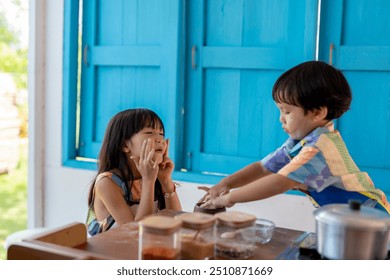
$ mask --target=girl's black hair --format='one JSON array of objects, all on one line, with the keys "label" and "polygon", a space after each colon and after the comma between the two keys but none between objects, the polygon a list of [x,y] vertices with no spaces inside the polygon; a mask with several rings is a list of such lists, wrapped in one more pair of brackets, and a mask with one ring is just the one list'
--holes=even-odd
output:
[{"label": "girl's black hair", "polygon": [[[129,109],[119,112],[113,117],[112,117],[107,126],[102,144],[98,158],[98,171],[96,176],[91,185],[88,198],[88,205],[92,204],[93,196],[93,190],[97,175],[103,172],[117,170],[120,174],[116,174],[125,182],[134,180],[134,174],[132,174],[126,155],[122,149],[126,141],[146,127],[162,130],[165,134],[165,129],[162,121],[158,115],[151,110],[143,108],[139,108],[135,109]],[[161,188],[160,184],[157,185]],[[159,206],[161,203],[159,200]]]},{"label": "girl's black hair", "polygon": [[274,85],[272,92],[272,96],[275,102],[280,103],[285,103],[303,108],[306,114],[307,112],[324,106],[328,109],[327,120],[337,119],[350,108],[352,97],[350,86],[341,71],[326,63],[319,61],[308,61],[300,64],[283,73],[277,80]]}]

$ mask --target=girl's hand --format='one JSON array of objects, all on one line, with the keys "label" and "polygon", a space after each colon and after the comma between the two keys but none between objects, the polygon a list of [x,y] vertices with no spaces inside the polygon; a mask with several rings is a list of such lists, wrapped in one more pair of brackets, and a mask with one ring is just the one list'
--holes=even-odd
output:
[{"label": "girl's hand", "polygon": [[158,165],[159,169],[158,174],[158,178],[161,183],[167,182],[171,181],[172,173],[174,169],[174,165],[173,161],[169,158],[168,154],[169,148],[169,139],[167,139],[166,142],[166,149],[164,153],[162,162]]},{"label": "girl's hand", "polygon": [[148,139],[143,142],[141,149],[140,156],[139,158],[134,156],[129,157],[134,161],[134,162],[144,181],[145,180],[149,180],[154,182],[156,180],[158,171],[159,170],[157,161],[153,160],[155,152],[153,143],[152,139]]}]

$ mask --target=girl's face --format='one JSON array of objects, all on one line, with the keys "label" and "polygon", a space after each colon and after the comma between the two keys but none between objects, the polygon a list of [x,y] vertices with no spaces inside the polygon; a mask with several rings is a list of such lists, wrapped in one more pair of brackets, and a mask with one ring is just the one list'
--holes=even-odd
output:
[{"label": "girl's face", "polygon": [[146,127],[131,137],[131,139],[126,142],[126,145],[129,150],[129,156],[133,156],[140,157],[140,154],[143,143],[149,139],[151,139],[152,148],[156,151],[153,160],[157,160],[157,162],[161,163],[165,152],[167,147],[167,143],[164,137],[164,131],[154,128]]},{"label": "girl's face", "polygon": [[279,109],[280,113],[280,117],[279,119],[285,132],[292,138],[296,140],[301,140],[312,131],[317,128],[326,124],[327,121],[325,120],[323,115],[325,108],[322,108],[318,110],[308,111],[305,116],[304,110],[300,107],[285,103],[276,103],[276,105]]}]

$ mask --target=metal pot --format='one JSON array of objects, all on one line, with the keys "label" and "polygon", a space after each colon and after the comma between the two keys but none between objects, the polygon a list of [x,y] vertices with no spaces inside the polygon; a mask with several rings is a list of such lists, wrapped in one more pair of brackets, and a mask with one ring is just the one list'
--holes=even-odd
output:
[{"label": "metal pot", "polygon": [[324,257],[330,259],[352,259],[354,260],[361,259],[365,260],[370,259],[385,259],[388,252],[388,246],[390,239],[390,216],[383,212],[377,209],[361,206],[360,201],[352,201],[348,204],[332,204],[324,206],[314,211],[316,223],[317,245],[317,251]]}]

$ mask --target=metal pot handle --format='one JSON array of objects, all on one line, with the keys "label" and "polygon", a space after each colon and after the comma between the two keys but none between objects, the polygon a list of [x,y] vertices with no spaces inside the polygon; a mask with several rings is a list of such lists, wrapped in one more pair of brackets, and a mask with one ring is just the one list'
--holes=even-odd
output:
[{"label": "metal pot handle", "polygon": [[355,211],[359,211],[361,208],[361,201],[359,200],[350,200],[348,201],[349,207],[350,209]]}]

